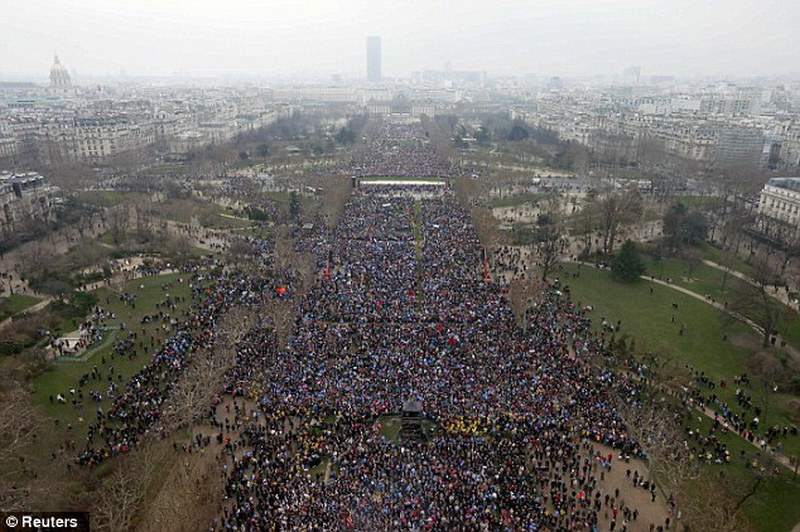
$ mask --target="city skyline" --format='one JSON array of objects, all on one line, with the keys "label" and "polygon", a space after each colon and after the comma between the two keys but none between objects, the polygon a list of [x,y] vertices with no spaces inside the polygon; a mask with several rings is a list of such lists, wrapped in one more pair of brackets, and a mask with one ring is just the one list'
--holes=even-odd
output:
[{"label": "city skyline", "polygon": [[800,36],[794,30],[800,22],[800,5],[786,0],[776,0],[755,5],[745,0],[693,2],[686,0],[667,2],[648,0],[633,5],[617,0],[590,2],[584,0],[520,2],[501,1],[491,4],[444,2],[399,4],[383,1],[352,0],[339,2],[274,0],[266,3],[238,0],[222,5],[204,0],[141,1],[126,5],[114,5],[93,0],[77,0],[67,5],[35,0],[5,10],[7,46],[0,49],[0,77],[24,75],[36,79],[44,77],[56,52],[72,74],[92,76],[125,73],[133,75],[334,73],[366,78],[363,40],[369,35],[381,35],[383,77],[407,77],[412,71],[439,69],[448,61],[458,70],[486,70],[492,75],[608,75],[639,64],[644,75],[709,76],[766,76],[798,74],[800,62]]}]

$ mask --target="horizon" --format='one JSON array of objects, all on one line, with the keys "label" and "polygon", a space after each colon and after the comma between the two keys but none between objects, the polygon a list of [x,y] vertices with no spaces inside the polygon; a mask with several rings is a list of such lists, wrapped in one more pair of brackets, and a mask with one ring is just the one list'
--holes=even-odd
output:
[{"label": "horizon", "polygon": [[6,11],[8,46],[0,51],[0,76],[46,78],[55,52],[70,73],[85,77],[119,76],[121,72],[133,77],[195,76],[258,76],[339,75],[356,80],[366,76],[366,36],[381,36],[383,74],[388,78],[406,78],[416,71],[445,69],[483,71],[492,77],[559,76],[564,78],[613,76],[632,66],[640,66],[643,76],[764,78],[798,76],[800,61],[800,5],[784,0],[775,0],[755,6],[746,0],[710,0],[697,5],[689,0],[663,1],[645,0],[634,6],[621,0],[588,1],[584,0],[517,2],[502,0],[489,7],[477,2],[461,3],[447,0],[434,4],[410,2],[400,5],[383,0],[304,1],[272,0],[263,4],[250,0],[235,0],[222,6],[208,0],[139,1],[131,5],[111,5],[94,0],[77,0],[67,5],[53,5],[46,0],[35,0]]}]

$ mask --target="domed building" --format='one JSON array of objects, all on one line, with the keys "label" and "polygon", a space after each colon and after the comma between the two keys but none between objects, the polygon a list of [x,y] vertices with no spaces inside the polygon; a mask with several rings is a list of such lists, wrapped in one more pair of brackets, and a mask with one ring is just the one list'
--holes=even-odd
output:
[{"label": "domed building", "polygon": [[71,81],[70,76],[66,68],[61,64],[57,54],[54,56],[54,62],[50,70],[50,88],[63,89],[71,87]]}]

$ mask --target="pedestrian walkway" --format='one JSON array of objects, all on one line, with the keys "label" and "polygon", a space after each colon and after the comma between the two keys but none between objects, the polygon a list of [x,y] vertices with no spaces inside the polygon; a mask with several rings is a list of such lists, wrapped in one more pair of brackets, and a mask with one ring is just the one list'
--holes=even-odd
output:
[{"label": "pedestrian walkway", "polygon": [[[755,280],[743,273],[732,269],[728,267],[709,260],[703,260],[702,262],[706,265],[727,273],[754,286],[759,287],[759,285]],[[776,290],[767,294],[794,310],[798,310],[798,305],[789,299],[789,293],[785,290],[781,290],[776,287]]]},{"label": "pedestrian walkway", "polygon": [[34,313],[40,311],[49,305],[53,300],[52,298],[36,294],[37,297],[45,297],[43,300],[36,304],[11,316],[0,322],[0,330],[2,330],[11,324],[17,318],[29,313]]}]

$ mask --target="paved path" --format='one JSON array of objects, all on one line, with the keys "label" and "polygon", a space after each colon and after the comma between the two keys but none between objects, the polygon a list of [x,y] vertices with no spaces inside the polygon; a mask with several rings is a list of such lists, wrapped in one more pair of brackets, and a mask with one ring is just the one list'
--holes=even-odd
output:
[{"label": "paved path", "polygon": [[[753,279],[745,274],[715,262],[708,260],[702,260],[704,264],[729,274],[754,286],[759,287],[759,284]],[[789,300],[788,291],[779,289],[777,290],[767,292],[770,296],[794,310],[798,310],[798,305]]]},{"label": "paved path", "polygon": [[27,313],[37,312],[45,308],[53,299],[48,297],[37,294],[36,297],[44,297],[44,299],[38,303],[19,312],[11,316],[0,322],[0,330],[2,330],[8,326],[13,322],[14,318],[21,316]]}]

